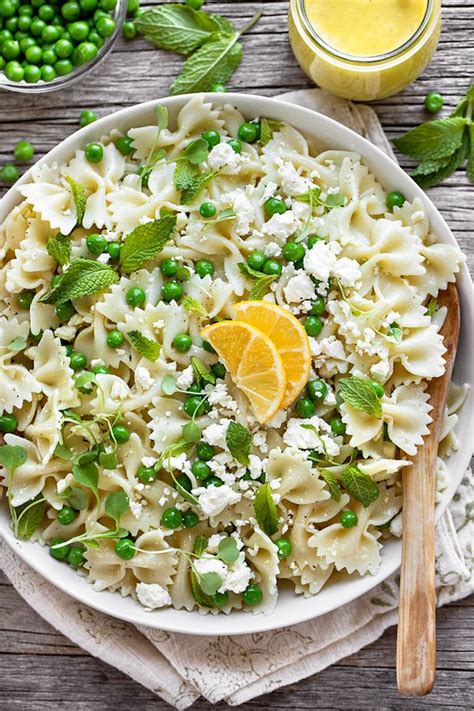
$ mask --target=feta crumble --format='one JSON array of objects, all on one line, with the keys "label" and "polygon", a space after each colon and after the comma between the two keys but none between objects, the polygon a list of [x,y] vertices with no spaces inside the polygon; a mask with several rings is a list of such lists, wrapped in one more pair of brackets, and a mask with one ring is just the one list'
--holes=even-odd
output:
[{"label": "feta crumble", "polygon": [[136,593],[139,601],[148,611],[167,606],[171,604],[171,597],[166,589],[160,585],[155,583],[151,584],[141,582],[136,585]]}]

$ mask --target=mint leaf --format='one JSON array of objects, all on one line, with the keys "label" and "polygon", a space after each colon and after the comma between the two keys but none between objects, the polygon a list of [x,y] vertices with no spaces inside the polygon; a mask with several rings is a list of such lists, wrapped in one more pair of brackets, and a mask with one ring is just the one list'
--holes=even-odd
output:
[{"label": "mint leaf", "polygon": [[67,499],[70,506],[77,510],[84,510],[87,506],[87,496],[83,490],[75,487],[71,487],[67,494]]},{"label": "mint leaf", "polygon": [[338,193],[332,193],[327,196],[325,203],[326,208],[333,208],[337,207],[344,206],[345,202],[345,199],[343,195]]},{"label": "mint leaf", "polygon": [[335,475],[330,471],[326,469],[320,469],[320,475],[324,480],[328,490],[332,499],[338,502],[340,501],[341,491],[339,483]]},{"label": "mint leaf", "polygon": [[263,531],[269,536],[271,536],[279,530],[279,518],[276,506],[273,500],[269,483],[267,482],[259,487],[255,495],[254,502],[255,513],[258,524]]},{"label": "mint leaf", "polygon": [[25,448],[17,445],[2,445],[0,448],[0,464],[6,468],[10,476],[14,475],[15,470],[21,466],[27,460],[27,452]]},{"label": "mint leaf", "polygon": [[367,474],[363,473],[356,465],[352,465],[344,469],[341,476],[343,485],[349,494],[355,499],[361,502],[365,508],[366,508],[379,497],[380,492],[377,486]]},{"label": "mint leaf", "polygon": [[16,534],[20,537],[29,539],[40,525],[43,520],[47,505],[47,501],[39,495],[34,501],[27,502],[19,507],[15,507],[15,511],[17,516],[16,525]]},{"label": "mint leaf", "polygon": [[112,470],[116,469],[118,464],[116,454],[113,452],[100,452],[98,456],[98,460],[100,465],[107,470]]},{"label": "mint leaf", "polygon": [[193,202],[193,201],[220,172],[220,169],[213,171],[207,171],[197,175],[189,185],[181,191],[181,202],[183,205],[187,205]]},{"label": "mint leaf", "polygon": [[140,225],[127,235],[121,247],[120,254],[120,263],[121,271],[125,273],[130,273],[137,270],[147,262],[155,258],[162,250],[170,238],[176,226],[176,216],[167,215],[159,219]]},{"label": "mint leaf", "polygon": [[208,539],[205,535],[201,534],[196,537],[193,547],[193,552],[197,557],[201,557],[207,547]]},{"label": "mint leaf", "polygon": [[129,331],[127,335],[132,344],[139,354],[152,362],[156,361],[159,356],[161,348],[160,344],[156,341],[147,337],[138,330]]},{"label": "mint leaf", "polygon": [[175,377],[170,374],[163,376],[161,384],[161,388],[164,394],[169,395],[173,395],[178,389],[177,383]]},{"label": "mint leaf", "polygon": [[193,370],[194,378],[198,384],[202,382],[213,385],[216,383],[216,378],[212,372],[207,369],[200,359],[196,356],[191,356],[191,363]]},{"label": "mint leaf", "polygon": [[387,332],[387,338],[397,343],[401,343],[403,333],[401,328],[399,327],[397,323],[393,322],[393,323],[389,325]]},{"label": "mint leaf", "polygon": [[55,236],[49,238],[46,246],[48,253],[59,265],[63,266],[69,263],[71,258],[71,243],[69,237],[59,233]]},{"label": "mint leaf", "polygon": [[110,517],[114,519],[118,528],[120,518],[129,508],[129,497],[123,490],[118,492],[114,492],[108,495],[105,501],[105,511]]},{"label": "mint leaf", "polygon": [[250,291],[249,298],[251,300],[261,300],[268,291],[272,282],[278,279],[278,275],[266,275],[253,269],[248,265],[246,263],[240,262],[238,266],[242,274],[254,280],[254,283]]},{"label": "mint leaf", "polygon": [[248,430],[238,422],[233,421],[229,423],[226,432],[226,443],[230,452],[236,461],[243,465],[247,465],[249,461],[249,456],[252,439]]},{"label": "mint leaf", "polygon": [[119,281],[119,277],[115,270],[105,264],[88,259],[78,258],[72,262],[67,271],[63,273],[57,286],[48,294],[42,297],[40,301],[49,304],[61,304],[72,299],[76,299],[87,295],[91,295],[104,290],[111,285]]},{"label": "mint leaf", "polygon": [[76,218],[78,226],[82,226],[82,222],[85,212],[86,207],[87,199],[84,186],[74,180],[72,177],[68,176],[67,180],[71,188],[71,190],[75,204],[76,210]]},{"label": "mint leaf", "polygon": [[181,300],[181,304],[187,311],[192,313],[196,313],[204,317],[208,317],[208,312],[200,301],[186,294]]},{"label": "mint leaf", "polygon": [[419,175],[415,175],[416,171],[412,174],[416,181],[422,188],[427,189],[436,186],[448,177],[460,167],[462,166],[468,154],[469,148],[469,135],[466,129],[464,133],[461,146],[454,152],[447,162],[439,160],[439,167],[430,173]]},{"label": "mint leaf", "polygon": [[198,578],[199,586],[205,595],[211,596],[215,595],[223,583],[221,576],[214,572],[210,572],[202,574],[198,574]]},{"label": "mint leaf", "polygon": [[203,11],[198,11],[184,5],[166,4],[148,10],[142,15],[134,20],[138,32],[161,49],[187,55],[194,51],[207,41],[217,32],[234,33],[234,26],[227,19],[217,16],[211,15]]},{"label": "mint leaf", "polygon": [[71,449],[64,444],[59,444],[55,446],[54,455],[65,461],[70,461],[73,457],[73,453]]},{"label": "mint leaf", "polygon": [[186,60],[181,73],[171,84],[170,91],[172,95],[205,91],[209,91],[214,84],[225,84],[232,75],[241,62],[243,54],[242,45],[238,41],[240,34],[235,34],[231,36],[224,36],[207,42]]},{"label": "mint leaf", "polygon": [[239,552],[237,546],[236,540],[231,536],[224,538],[219,542],[218,547],[217,557],[225,563],[227,564],[231,564],[237,560],[239,556]]},{"label": "mint leaf", "polygon": [[173,181],[176,189],[182,191],[191,187],[199,175],[199,169],[188,161],[184,160],[178,160],[173,175]]},{"label": "mint leaf", "polygon": [[367,380],[355,377],[344,378],[339,381],[339,391],[344,401],[356,409],[366,413],[367,415],[379,418],[382,416],[382,409],[380,400],[373,385]]},{"label": "mint leaf", "polygon": [[183,159],[194,165],[196,165],[204,161],[208,157],[209,151],[209,146],[206,140],[202,138],[194,139],[187,145],[179,156],[178,160]]},{"label": "mint leaf", "polygon": [[467,166],[466,170],[468,178],[471,183],[474,183],[474,123],[471,123],[469,130],[469,139],[470,137],[469,146],[469,152]]},{"label": "mint leaf", "polygon": [[72,471],[74,478],[81,484],[87,488],[91,489],[96,495],[98,491],[99,471],[97,467],[92,461],[86,464],[73,466]]},{"label": "mint leaf", "polygon": [[203,227],[202,228],[202,232],[205,232],[212,228],[215,224],[232,219],[236,217],[236,213],[230,208],[226,208],[220,212],[215,218],[211,219],[207,219]]},{"label": "mint leaf", "polygon": [[329,210],[344,205],[345,201],[344,196],[338,193],[336,194],[329,194],[325,201],[320,198],[321,190],[318,186],[305,192],[294,196],[296,200],[309,204],[310,204],[312,210],[316,206],[322,206]]},{"label": "mint leaf", "polygon": [[279,130],[284,127],[284,123],[282,122],[262,117],[260,121],[260,142],[262,146],[266,146],[273,137],[274,132]]},{"label": "mint leaf", "polygon": [[16,352],[23,350],[27,347],[27,341],[23,336],[18,336],[13,339],[7,344],[7,348],[11,351]]},{"label": "mint leaf", "polygon": [[467,118],[459,116],[432,121],[421,125],[409,131],[399,138],[395,139],[393,143],[400,152],[412,158],[422,161],[445,158],[451,156],[462,144],[464,129],[467,123]]}]

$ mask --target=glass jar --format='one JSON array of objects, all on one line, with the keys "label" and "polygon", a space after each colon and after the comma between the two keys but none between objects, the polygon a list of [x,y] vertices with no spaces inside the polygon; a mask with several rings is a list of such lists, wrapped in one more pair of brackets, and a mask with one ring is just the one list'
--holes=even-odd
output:
[{"label": "glass jar", "polygon": [[399,46],[383,54],[376,54],[372,56],[360,56],[346,53],[332,46],[320,36],[309,19],[307,9],[311,0],[290,0],[289,25],[289,34],[291,46],[298,62],[309,78],[321,87],[342,98],[365,101],[379,99],[395,94],[415,80],[425,68],[433,55],[439,39],[441,23],[441,0],[427,0],[425,13],[418,27],[409,38]]}]

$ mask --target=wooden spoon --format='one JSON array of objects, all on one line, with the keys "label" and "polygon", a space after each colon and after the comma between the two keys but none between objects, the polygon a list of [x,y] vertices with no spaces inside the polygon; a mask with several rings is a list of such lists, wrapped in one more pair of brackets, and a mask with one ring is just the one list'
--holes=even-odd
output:
[{"label": "wooden spoon", "polygon": [[447,290],[439,294],[438,305],[447,307],[448,313],[440,333],[444,337],[446,367],[444,375],[430,381],[427,391],[430,395],[432,421],[429,434],[415,456],[411,459],[412,465],[402,470],[403,503],[403,536],[397,644],[397,682],[400,693],[412,696],[422,696],[431,692],[435,678],[436,655],[435,542],[435,510],[436,458],[445,405],[459,337],[460,323],[460,313],[458,293],[455,284],[449,284]]}]

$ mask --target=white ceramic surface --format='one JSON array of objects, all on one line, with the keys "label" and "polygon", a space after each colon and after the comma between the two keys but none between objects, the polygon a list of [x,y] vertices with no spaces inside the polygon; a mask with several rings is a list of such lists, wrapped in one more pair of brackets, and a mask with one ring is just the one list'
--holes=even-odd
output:
[{"label": "white ceramic surface", "polygon": [[[134,623],[171,631],[199,635],[229,635],[259,632],[302,622],[333,610],[364,594],[397,570],[400,564],[401,542],[393,540],[384,544],[381,567],[377,575],[342,579],[327,586],[314,598],[303,598],[286,589],[281,592],[276,610],[267,616],[237,611],[225,616],[164,609],[149,613],[138,603],[117,593],[97,592],[70,568],[50,557],[48,549],[37,544],[16,540],[10,528],[6,506],[2,504],[0,511],[0,535],[33,568],[59,589],[86,604],[103,612]],[[438,211],[425,194],[408,175],[379,149],[354,132],[332,120],[310,110],[269,98],[231,93],[210,94],[206,97],[217,105],[232,103],[248,118],[263,116],[288,122],[325,147],[359,152],[386,190],[402,190],[408,200],[418,196],[423,203],[433,231],[441,242],[454,243],[454,237]],[[180,108],[192,97],[188,95],[155,100],[119,111],[79,130],[67,138],[37,163],[65,162],[73,156],[75,150],[107,134],[114,128],[125,131],[132,127],[154,123],[154,106],[160,102],[168,107],[171,124]],[[474,350],[473,305],[472,284],[468,271],[464,266],[458,280],[462,310],[462,330],[454,376],[456,382],[474,383],[472,363]],[[472,452],[473,410],[472,393],[461,411],[456,431],[462,446],[448,461],[449,485],[437,507],[437,518],[441,515],[451,499],[469,462]],[[17,186],[30,180],[29,170],[0,202],[0,223],[21,199]]]}]

